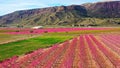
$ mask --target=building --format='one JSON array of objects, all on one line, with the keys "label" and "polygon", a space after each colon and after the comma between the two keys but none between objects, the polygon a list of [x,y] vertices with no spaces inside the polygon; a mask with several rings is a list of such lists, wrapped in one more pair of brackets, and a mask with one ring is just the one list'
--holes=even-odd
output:
[{"label": "building", "polygon": [[42,26],[34,26],[36,27],[32,27],[32,29],[40,29],[44,27]]}]

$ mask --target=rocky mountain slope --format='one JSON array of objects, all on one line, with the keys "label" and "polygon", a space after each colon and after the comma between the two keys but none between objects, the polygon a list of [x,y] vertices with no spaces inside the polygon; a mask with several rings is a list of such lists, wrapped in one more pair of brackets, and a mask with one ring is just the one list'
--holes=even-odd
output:
[{"label": "rocky mountain slope", "polygon": [[99,17],[104,18],[102,17],[112,18],[116,18],[114,17],[120,18],[120,1],[112,1],[110,2],[103,2],[93,3],[83,4],[83,6],[87,9],[88,13],[89,16],[92,17]]}]

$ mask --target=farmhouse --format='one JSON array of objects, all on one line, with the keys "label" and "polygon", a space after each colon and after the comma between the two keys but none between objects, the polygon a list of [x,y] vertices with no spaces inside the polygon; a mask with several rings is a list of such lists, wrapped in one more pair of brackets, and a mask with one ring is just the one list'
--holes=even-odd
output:
[{"label": "farmhouse", "polygon": [[42,26],[34,26],[36,27],[32,27],[32,29],[40,29],[44,27]]}]

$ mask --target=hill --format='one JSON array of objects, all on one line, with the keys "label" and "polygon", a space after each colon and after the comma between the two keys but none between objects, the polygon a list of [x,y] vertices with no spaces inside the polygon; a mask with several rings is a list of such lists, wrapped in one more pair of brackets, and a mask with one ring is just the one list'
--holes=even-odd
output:
[{"label": "hill", "polygon": [[88,16],[93,17],[107,18],[120,18],[120,1],[112,1],[108,2],[103,2],[93,3],[83,4],[83,6],[87,9],[88,13]]},{"label": "hill", "polygon": [[24,10],[14,12],[0,17],[0,26],[7,26],[5,25],[11,26],[9,25],[16,26],[29,26],[44,25],[42,26],[50,25],[67,26],[118,26],[120,23],[120,1],[112,1],[108,2],[103,2],[93,3],[78,5],[62,6],[52,7],[36,9]]}]

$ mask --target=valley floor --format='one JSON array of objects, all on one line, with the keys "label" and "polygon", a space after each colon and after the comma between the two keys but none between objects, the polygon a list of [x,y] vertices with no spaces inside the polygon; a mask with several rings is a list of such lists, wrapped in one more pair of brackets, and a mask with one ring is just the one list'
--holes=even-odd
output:
[{"label": "valley floor", "polygon": [[[0,68],[35,68],[33,67],[40,68],[51,68],[49,67],[56,68],[100,68],[120,68],[120,40],[120,28],[49,28],[45,29],[39,29],[35,30],[27,29],[12,29],[8,30],[4,29],[0,29],[0,38],[1,42],[0,47]],[[3,41],[5,42],[7,43],[3,43]]]},{"label": "valley floor", "polygon": [[1,68],[35,68],[33,67],[40,68],[73,68],[106,68],[119,68],[120,66],[120,48],[119,50],[120,44],[120,35],[118,34],[102,34],[98,35],[90,34],[85,34],[74,38],[72,40],[66,41],[63,43],[54,45],[54,46],[47,48],[43,49],[39,49],[29,54],[22,56],[18,57],[14,56],[14,57],[8,60],[3,61],[0,65]]}]

